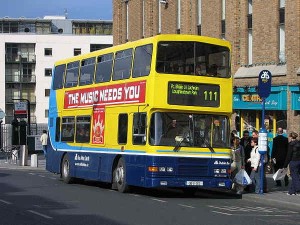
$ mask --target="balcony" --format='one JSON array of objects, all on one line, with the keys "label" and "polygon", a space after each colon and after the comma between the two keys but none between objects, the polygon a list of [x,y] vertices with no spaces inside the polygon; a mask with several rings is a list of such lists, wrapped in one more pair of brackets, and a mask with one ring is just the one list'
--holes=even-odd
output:
[{"label": "balcony", "polygon": [[5,82],[8,83],[34,83],[35,85],[36,81],[36,76],[34,75],[28,74],[24,74],[20,76],[21,75],[9,75],[11,74],[7,75],[6,73],[5,79],[6,77]]},{"label": "balcony", "polygon": [[36,63],[36,55],[32,53],[21,53],[21,55],[15,54],[6,54],[5,57],[5,62],[8,63]]},{"label": "balcony", "polygon": [[35,104],[36,104],[36,96],[31,93],[30,94],[30,95],[27,93],[22,92],[22,97],[21,97],[18,95],[12,95],[8,93],[6,93],[5,98],[5,103],[8,104],[14,104],[15,102],[16,101],[12,99],[19,99],[21,98],[26,99],[30,101],[30,105]]},{"label": "balcony", "polygon": [[[10,115],[11,116],[6,116],[5,119],[5,123],[7,124],[11,124],[11,123],[14,118],[14,116]],[[30,119],[30,124],[35,124],[36,122],[36,116],[32,116],[31,114]]]}]

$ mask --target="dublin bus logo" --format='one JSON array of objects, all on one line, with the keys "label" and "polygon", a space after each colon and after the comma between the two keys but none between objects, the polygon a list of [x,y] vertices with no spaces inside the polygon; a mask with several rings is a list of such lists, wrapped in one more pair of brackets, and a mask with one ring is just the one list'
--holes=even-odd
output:
[{"label": "dublin bus logo", "polygon": [[270,75],[269,75],[268,71],[263,71],[261,75],[261,80],[263,83],[267,83],[269,80],[270,79]]}]

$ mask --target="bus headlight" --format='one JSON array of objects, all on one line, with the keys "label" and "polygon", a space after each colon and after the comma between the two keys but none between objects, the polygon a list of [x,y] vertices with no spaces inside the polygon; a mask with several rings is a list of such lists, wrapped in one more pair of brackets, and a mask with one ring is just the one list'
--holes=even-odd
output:
[{"label": "bus headlight", "polygon": [[167,172],[173,172],[173,167],[167,167]]}]

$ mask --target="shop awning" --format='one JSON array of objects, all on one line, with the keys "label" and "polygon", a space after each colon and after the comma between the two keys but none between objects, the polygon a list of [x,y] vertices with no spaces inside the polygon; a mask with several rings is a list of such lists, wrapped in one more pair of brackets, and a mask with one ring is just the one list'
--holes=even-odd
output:
[{"label": "shop awning", "polygon": [[[259,73],[263,70],[268,70],[271,72],[272,76],[281,76],[286,75],[287,72],[286,65],[267,65],[263,66],[257,66],[241,67],[238,69],[234,76],[234,78],[238,78],[253,77],[258,77]],[[300,74],[300,67],[298,71]]]}]

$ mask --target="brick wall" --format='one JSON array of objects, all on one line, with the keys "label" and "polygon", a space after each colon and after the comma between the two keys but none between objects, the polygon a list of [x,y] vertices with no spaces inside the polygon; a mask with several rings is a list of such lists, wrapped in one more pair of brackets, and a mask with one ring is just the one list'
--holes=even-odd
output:
[{"label": "brick wall", "polygon": [[[253,2],[252,24],[253,46],[252,58],[253,63],[260,63],[279,62],[279,0],[258,0]],[[241,67],[239,66],[248,64],[248,1],[238,0],[226,0],[226,29],[225,38],[232,43],[232,75]],[[272,82],[273,85],[294,85],[300,83],[300,77],[296,73],[300,65],[300,0],[286,0],[285,15],[286,49],[287,71],[286,75],[273,77]],[[142,38],[143,25],[142,0],[129,0],[127,4],[121,1],[113,1],[114,17],[114,44],[120,44],[126,42],[126,4],[129,6],[129,36],[128,40],[131,41]],[[144,0],[145,4],[144,25],[144,29],[145,37],[153,36],[159,34],[159,4],[161,7],[161,33],[176,33],[177,30],[178,0],[168,0],[168,4],[166,8],[156,0]],[[221,38],[222,0],[202,0],[202,15],[201,19],[202,35]],[[197,34],[198,16],[198,0],[181,0],[181,16],[180,33],[185,34]],[[288,123],[291,129],[300,132],[300,119],[298,113],[293,111],[289,110],[287,112]],[[258,81],[256,77],[255,78],[235,79],[234,84],[238,86],[256,86]],[[288,92],[288,109],[290,108],[290,92]]]}]

